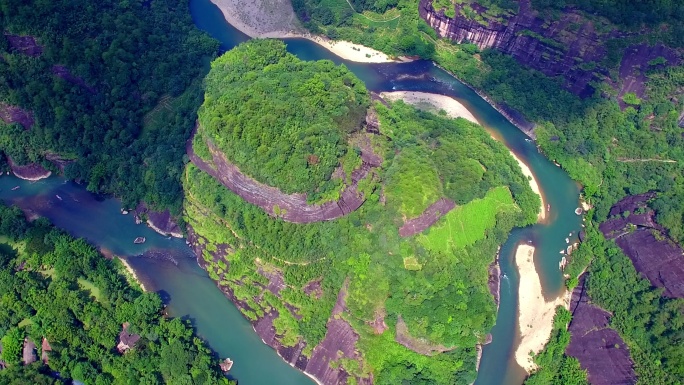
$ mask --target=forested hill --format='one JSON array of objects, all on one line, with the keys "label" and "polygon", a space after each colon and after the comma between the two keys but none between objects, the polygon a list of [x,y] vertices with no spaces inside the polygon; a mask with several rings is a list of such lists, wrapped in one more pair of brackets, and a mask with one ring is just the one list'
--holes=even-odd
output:
[{"label": "forested hill", "polygon": [[[156,293],[144,293],[130,285],[122,273],[124,269],[118,261],[106,259],[84,241],[75,239],[51,226],[44,218],[27,224],[21,209],[0,206],[0,332],[0,383],[13,385],[36,384],[69,384],[74,380],[89,385],[148,384],[231,384],[219,369],[218,362],[200,339],[195,336],[189,324],[178,318],[168,319],[162,316],[162,301]],[[125,334],[122,324],[127,325]]]},{"label": "forested hill", "polygon": [[62,1],[46,2],[7,0],[0,7],[0,116],[11,106],[20,108],[36,121],[29,128],[17,123],[6,126],[7,119],[0,120],[0,149],[18,165],[37,162],[57,172],[55,163],[64,166],[64,176],[83,181],[91,191],[113,193],[123,198],[125,206],[134,207],[141,199],[158,208],[171,208],[178,214],[182,197],[180,182],[184,144],[193,126],[201,99],[200,83],[208,61],[217,51],[218,44],[195,28],[190,17],[187,0],[115,1]]},{"label": "forested hill", "polygon": [[[206,82],[207,94],[193,148],[204,159],[192,158],[184,177],[186,221],[190,228],[190,239],[203,266],[251,322],[264,341],[275,348],[290,363],[328,384],[355,383],[396,384],[468,384],[475,380],[476,345],[484,343],[495,319],[496,306],[488,284],[489,269],[498,248],[513,227],[535,222],[540,203],[510,152],[479,126],[460,118],[455,120],[421,111],[400,102],[375,101],[371,104],[362,82],[345,69],[328,62],[303,62],[287,53],[281,41],[257,40],[240,45],[215,61]],[[289,174],[269,164],[270,158],[257,155],[247,163],[240,154],[251,147],[254,127],[242,127],[242,122],[257,120],[259,127],[270,128],[258,101],[277,107],[288,100],[295,107],[274,116],[289,124],[287,132],[265,130],[281,162],[297,166],[296,171],[318,178],[306,182],[318,187],[335,180],[353,180],[364,200],[360,207],[336,219],[297,224],[283,219],[282,210],[272,210],[269,205],[251,205],[224,173],[235,171],[227,162],[272,173],[258,177],[283,184]],[[323,108],[346,129],[343,136],[330,127],[306,124],[317,118],[315,108]],[[334,164],[336,172],[308,170],[306,160],[316,156]],[[360,177],[350,170],[365,164],[372,157],[374,166]],[[270,186],[252,186],[251,195],[264,198]],[[292,137],[312,146],[290,151]],[[282,85],[275,98],[264,93],[275,82]],[[408,223],[419,223],[416,232],[399,230]],[[244,102],[240,108],[229,108],[237,97]],[[359,127],[358,109],[367,117]],[[233,147],[222,154],[222,141]]]},{"label": "forested hill", "polygon": [[[597,305],[614,315],[608,322],[627,344],[639,383],[664,384],[682,382],[681,343],[681,300],[662,296],[662,290],[640,277],[632,262],[612,240],[606,240],[597,227],[604,221],[655,213],[652,235],[659,243],[684,243],[684,143],[684,80],[682,2],[613,0],[596,1],[494,0],[352,1],[354,10],[344,1],[294,0],[293,5],[306,27],[332,37],[347,39],[395,54],[417,54],[431,59],[486,95],[506,111],[515,110],[536,124],[535,133],[542,151],[583,185],[583,195],[594,205],[584,242],[570,260],[568,286],[572,288],[578,282],[576,274],[588,269],[587,289]],[[586,380],[574,370],[577,363],[562,354],[571,337],[566,330],[568,315],[560,315],[552,342],[538,362],[543,368],[531,381],[535,383],[579,384]],[[611,207],[624,197],[651,192],[638,213],[611,214]]]}]

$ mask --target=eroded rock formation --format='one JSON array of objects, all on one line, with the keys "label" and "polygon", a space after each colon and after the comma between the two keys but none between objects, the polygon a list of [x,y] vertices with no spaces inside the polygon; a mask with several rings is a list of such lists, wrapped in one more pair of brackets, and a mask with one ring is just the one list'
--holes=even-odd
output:
[{"label": "eroded rock formation", "polygon": [[419,216],[405,221],[403,226],[399,230],[399,235],[402,237],[408,237],[420,233],[434,224],[441,218],[457,206],[454,201],[444,198],[440,198],[439,200],[431,205]]},{"label": "eroded rock formation", "polygon": [[66,67],[62,65],[54,65],[52,68],[52,73],[56,76],[63,79],[68,82],[79,86],[85,89],[92,94],[94,94],[97,92],[94,88],[89,86],[83,79],[77,76],[72,74],[70,70]]},{"label": "eroded rock formation", "polygon": [[607,238],[614,239],[617,244],[631,260],[636,270],[645,276],[653,286],[664,288],[664,295],[671,297],[684,298],[684,254],[682,248],[669,238],[664,228],[657,224],[654,218],[655,212],[647,207],[646,203],[657,195],[654,193],[647,193],[627,197],[614,205],[610,212],[611,218],[600,225],[600,229]]},{"label": "eroded rock formation", "polygon": [[134,214],[138,219],[144,214],[147,218],[147,224],[158,233],[167,236],[171,236],[179,238],[183,237],[182,230],[176,222],[168,209],[160,212],[151,210],[142,202],[134,209]]},{"label": "eroded rock formation", "polygon": [[192,138],[188,141],[186,149],[191,162],[201,170],[210,175],[226,187],[246,201],[259,207],[272,216],[294,223],[307,223],[337,219],[358,209],[365,202],[365,197],[357,191],[358,182],[367,177],[373,169],[381,164],[382,159],[376,155],[369,152],[367,148],[361,148],[361,166],[351,172],[351,184],[344,187],[338,200],[317,205],[308,203],[306,194],[286,194],[276,188],[261,183],[244,174],[210,143],[207,143],[213,158],[208,162],[197,156],[192,147]]},{"label": "eroded rock formation", "polygon": [[572,294],[570,309],[573,315],[569,328],[571,335],[571,341],[566,350],[566,354],[578,359],[582,368],[587,370],[588,382],[593,385],[628,385],[635,384],[637,380],[628,348],[615,330],[609,327],[610,313],[592,304],[585,290],[586,273],[580,277],[579,284],[574,290]]},{"label": "eroded rock formation", "polygon": [[37,41],[33,36],[27,35],[24,36],[20,35],[15,35],[8,33],[4,33],[5,37],[9,44],[10,49],[12,52],[16,52],[30,56],[40,56],[43,51],[43,47],[39,45]]},{"label": "eroded rock formation", "polygon": [[39,164],[35,163],[30,163],[26,165],[19,165],[15,164],[11,158],[7,157],[8,163],[13,174],[18,178],[31,181],[35,181],[49,177],[53,173]]},{"label": "eroded rock formation", "polygon": [[[346,311],[346,295],[347,285],[345,283],[338,294],[337,301],[326,324],[327,329],[324,339],[315,347],[308,357],[302,353],[306,345],[303,341],[290,348],[282,344],[273,324],[278,315],[278,311],[272,310],[261,317],[251,322],[256,332],[266,344],[274,348],[283,359],[300,370],[312,376],[321,383],[328,385],[346,385],[351,376],[358,385],[371,385],[373,381],[372,377],[368,378],[353,376],[340,365],[332,364],[342,358],[360,360],[361,356],[356,347],[356,343],[359,337],[352,327],[342,316]],[[198,262],[202,268],[206,269],[208,264],[203,256],[207,254],[216,262],[220,260],[228,261],[227,256],[233,251],[230,245],[215,245],[217,250],[209,252],[206,248],[208,244],[205,240],[199,241],[200,237],[189,227],[188,232],[188,240],[197,256]],[[269,284],[262,288],[278,296],[284,284],[283,278],[278,271],[268,271],[260,267],[258,271],[269,280]],[[230,300],[243,312],[252,310],[247,303],[236,298],[230,286],[218,283],[219,287]],[[297,318],[296,308],[287,308]],[[316,286],[315,281],[305,286]]]},{"label": "eroded rock formation", "polygon": [[[589,20],[577,10],[568,7],[556,20],[542,17],[533,9],[529,0],[519,0],[519,12],[506,12],[495,17],[489,16],[487,8],[475,3],[464,2],[455,5],[455,15],[453,19],[446,16],[443,10],[434,10],[433,0],[420,0],[419,14],[439,35],[460,43],[469,42],[477,45],[480,49],[493,48],[510,55],[523,64],[550,76],[563,76],[566,89],[580,96],[587,96],[593,93],[592,81],[602,81],[610,78],[610,70],[603,64],[608,52],[608,41],[629,37],[626,33],[618,31],[611,25],[598,19]],[[681,62],[677,52],[660,44],[650,47],[644,43],[620,49],[623,54],[619,72],[620,82],[614,84],[621,94],[634,91],[639,96],[643,95],[644,72],[649,66],[648,62],[662,56],[670,66]],[[469,8],[477,17],[466,17],[465,6]]]}]

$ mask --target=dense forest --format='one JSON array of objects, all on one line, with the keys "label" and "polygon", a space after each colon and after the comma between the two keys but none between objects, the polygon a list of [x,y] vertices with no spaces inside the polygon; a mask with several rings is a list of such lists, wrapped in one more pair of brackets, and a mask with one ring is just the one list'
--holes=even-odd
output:
[{"label": "dense forest", "polygon": [[684,44],[684,25],[684,3],[676,0],[648,0],[644,1],[626,0],[532,0],[534,7],[542,11],[550,9],[557,10],[562,10],[568,7],[575,7],[592,14],[602,15],[620,26],[626,26],[631,29],[638,29],[644,25],[653,26],[658,26],[662,23],[670,42],[674,42],[678,45]]},{"label": "dense forest", "polygon": [[126,207],[132,207],[142,200],[157,208],[169,208],[176,213],[180,211],[182,196],[180,181],[183,165],[184,143],[192,129],[202,97],[200,83],[208,61],[217,52],[218,44],[195,28],[189,14],[187,0],[68,2],[32,2],[9,0],[0,5],[0,31],[18,36],[34,36],[43,53],[30,56],[12,46],[7,35],[0,33],[0,102],[21,107],[33,115],[36,123],[26,131],[18,123],[8,128],[0,120],[0,149],[18,164],[36,162],[54,170],[54,166],[45,157],[59,158],[67,164],[64,171],[66,177],[82,181],[91,191],[113,193],[122,198]]},{"label": "dense forest", "polygon": [[[230,384],[219,369],[217,361],[201,340],[195,336],[189,324],[181,319],[169,319],[162,316],[163,306],[157,293],[144,293],[129,284],[118,260],[107,260],[83,240],[75,239],[51,226],[44,218],[28,224],[19,209],[0,206],[0,305],[3,310],[0,315],[1,360],[8,367],[0,372],[0,384],[65,384],[76,380],[88,385],[127,384]],[[120,353],[116,349],[123,323],[129,323],[128,333],[141,336],[130,350]],[[27,357],[22,352],[29,340],[38,347],[38,357],[46,354],[47,365],[39,361],[26,366],[21,363]]]},{"label": "dense forest", "polygon": [[312,32],[322,34],[332,39],[348,40],[374,48],[394,56],[405,55],[418,55],[424,58],[431,58],[435,50],[434,44],[422,34],[430,31],[429,26],[419,17],[417,4],[415,0],[384,1],[359,0],[352,2],[353,7],[344,0],[292,0],[293,7],[298,17],[306,28]]},{"label": "dense forest", "polygon": [[[509,151],[478,126],[463,119],[454,120],[418,110],[401,102],[386,105],[377,101],[371,107],[379,120],[379,135],[356,130],[350,137],[367,139],[372,151],[385,159],[382,166],[358,184],[367,199],[359,209],[334,221],[295,224],[271,217],[259,207],[249,204],[192,164],[187,167],[185,178],[187,222],[207,246],[204,256],[210,275],[249,308],[244,314],[253,321],[274,310],[279,314],[273,324],[285,347],[306,343],[303,354],[310,355],[314,346],[324,338],[327,322],[342,286],[347,292],[345,318],[360,336],[358,346],[363,354],[363,362],[341,362],[356,377],[372,375],[377,384],[445,384],[473,382],[475,375],[475,345],[482,342],[495,320],[495,305],[487,285],[489,265],[511,228],[535,222],[540,203]],[[263,72],[281,70],[283,61],[295,68],[302,65],[288,55],[282,42],[253,40],[225,54],[212,69],[208,79],[223,79],[221,93],[227,95],[238,94],[246,85],[234,67],[226,68],[219,63],[239,62],[261,67]],[[459,205],[428,230],[402,239],[397,231],[405,219],[413,217],[441,197],[453,197]],[[286,283],[277,296],[264,289],[273,275],[281,276]],[[309,78],[306,71],[287,72],[289,84],[296,85]],[[232,246],[224,259],[217,259],[211,253],[222,243]],[[318,281],[322,289],[320,297],[308,295],[303,288]],[[380,315],[389,327],[378,334],[370,325]],[[396,336],[419,342],[412,350],[394,341]],[[292,112],[289,123],[295,128],[307,116]],[[415,352],[424,348],[443,352],[431,357]],[[302,91],[283,87],[283,99]],[[308,65],[332,70],[332,63],[321,62]],[[219,135],[233,128],[219,126]],[[361,82],[349,74],[350,85]],[[451,233],[452,225],[465,230]],[[249,65],[239,71],[255,71]],[[316,103],[316,99],[303,99],[308,103]],[[336,143],[336,136],[325,139]]]},{"label": "dense forest", "polygon": [[[348,152],[347,140],[350,133],[359,129],[364,119],[370,100],[364,84],[348,70],[329,61],[304,62],[290,54],[282,55],[282,43],[270,40],[261,44],[241,45],[230,55],[225,55],[211,63],[212,69],[205,80],[205,100],[199,112],[199,134],[214,145],[246,174],[263,183],[274,186],[287,193],[303,192],[323,194],[327,189],[323,182],[330,180],[333,171]],[[228,86],[233,92],[225,92]]]},{"label": "dense forest", "polygon": [[[521,65],[514,59],[494,50],[481,51],[473,44],[457,44],[439,39],[435,33],[422,27],[419,20],[415,30],[403,29],[436,45],[432,59],[464,81],[488,95],[494,101],[512,107],[537,124],[535,131],[540,147],[549,158],[558,162],[572,177],[583,185],[583,194],[594,206],[589,218],[596,224],[606,220],[611,206],[626,195],[655,191],[659,194],[650,204],[657,214],[658,223],[666,228],[670,237],[680,243],[684,242],[684,182],[681,177],[684,160],[682,129],[677,125],[683,108],[684,66],[665,67],[662,60],[653,60],[642,70],[646,76],[646,86],[642,97],[631,94],[620,95],[614,90],[615,84],[594,84],[597,93],[583,99],[564,90],[561,79],[551,78]],[[598,305],[614,314],[612,325],[629,346],[641,382],[658,384],[676,383],[682,379],[681,345],[672,342],[681,340],[681,300],[667,300],[645,280],[639,277],[629,260],[613,242],[605,240],[598,231],[589,231],[587,239],[573,256],[568,284],[572,289],[577,283],[577,275],[589,265],[588,291]],[[602,15],[615,24],[615,28],[630,32],[641,30],[640,41],[659,42],[675,47],[682,46],[684,5],[676,1],[639,1],[617,0],[595,1],[556,1],[534,0],[532,5],[546,17],[554,18],[566,7],[574,7],[587,12],[587,19]],[[572,358],[562,355],[570,337],[564,330],[568,320],[562,314],[547,350],[536,358],[542,370],[529,379],[530,383],[550,383],[580,384],[586,381]],[[329,35],[333,28],[339,36],[370,45],[391,54],[401,52],[398,35],[380,44],[378,36],[391,36],[382,30],[400,21],[369,23],[357,12],[349,23],[341,25],[330,23],[326,30],[314,15],[301,11],[298,16]],[[380,20],[380,13],[390,19],[391,15],[412,18],[411,4],[378,1],[354,3],[357,11]],[[606,42],[609,54],[604,63],[611,72],[617,73],[622,55],[613,42]],[[337,17],[343,7],[336,2],[329,1],[330,8]],[[518,11],[504,2],[495,2],[497,7]],[[447,8],[451,1],[440,1]],[[355,32],[343,32],[346,26]]]}]

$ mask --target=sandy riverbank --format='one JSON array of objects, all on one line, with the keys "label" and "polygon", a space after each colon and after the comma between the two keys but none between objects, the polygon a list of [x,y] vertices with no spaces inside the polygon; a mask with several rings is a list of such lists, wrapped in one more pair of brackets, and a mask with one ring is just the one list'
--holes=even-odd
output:
[{"label": "sandy riverbank", "polygon": [[406,103],[414,106],[420,109],[438,114],[440,110],[446,111],[447,116],[454,119],[460,117],[468,120],[474,123],[479,124],[479,123],[472,113],[462,104],[456,100],[450,97],[442,95],[422,92],[406,91],[397,91],[393,92],[382,92],[380,96],[391,101],[402,100]]},{"label": "sandy riverbank", "polygon": [[142,282],[137,275],[135,271],[129,263],[125,259],[121,257],[117,257],[121,262],[135,282],[138,284],[143,291],[148,291],[144,284]]},{"label": "sandy riverbank", "polygon": [[333,41],[320,36],[311,35],[301,26],[293,10],[290,0],[211,0],[221,11],[224,17],[231,25],[252,38],[304,38],[316,43],[332,52],[343,59],[351,61],[369,63],[380,63],[393,61],[388,55],[368,47],[346,41]]},{"label": "sandy riverbank", "polygon": [[538,222],[543,222],[546,218],[547,208],[545,202],[537,181],[534,175],[528,165],[521,160],[516,154],[511,151],[511,154],[518,163],[524,175],[528,180],[531,188],[535,194],[537,194],[540,198],[541,204],[540,211],[538,215]]},{"label": "sandy riverbank", "polygon": [[529,352],[538,353],[543,349],[551,335],[556,306],[563,306],[568,307],[569,301],[569,295],[565,292],[554,300],[547,302],[543,296],[540,278],[534,263],[534,257],[535,247],[523,244],[516,249],[515,261],[520,277],[520,283],[518,293],[518,323],[521,336],[521,340],[515,352],[515,361],[529,373],[536,367]]}]

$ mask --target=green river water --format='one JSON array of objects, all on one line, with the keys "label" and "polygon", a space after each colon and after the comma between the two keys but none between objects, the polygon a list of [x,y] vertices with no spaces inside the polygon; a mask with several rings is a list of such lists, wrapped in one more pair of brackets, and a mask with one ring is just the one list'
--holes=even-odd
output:
[{"label": "green river water", "polygon": [[[122,215],[120,202],[115,199],[96,196],[86,191],[84,187],[57,177],[35,182],[27,182],[11,176],[1,176],[0,181],[0,199],[48,218],[57,226],[115,254],[125,256],[149,289],[159,292],[166,303],[170,314],[190,320],[198,333],[220,357],[231,357],[236,362],[230,374],[244,385],[296,385],[313,383],[309,378],[280,359],[274,350],[262,343],[250,325],[196,263],[193,253],[183,240],[163,237],[144,225],[136,225],[132,215]],[[304,39],[287,39],[288,50],[305,60],[328,59],[344,64],[365,82],[371,91],[407,90],[438,93],[454,97],[468,108],[482,125],[526,162],[534,173],[547,202],[552,206],[545,223],[514,230],[500,251],[500,263],[502,272],[500,308],[496,325],[492,331],[493,342],[485,347],[476,385],[516,385],[522,383],[525,373],[514,361],[513,354],[519,336],[517,325],[517,291],[519,279],[513,259],[517,244],[530,242],[536,246],[535,261],[545,294],[550,297],[559,293],[562,286],[562,275],[557,266],[562,257],[559,251],[567,246],[565,239],[572,232],[571,241],[576,239],[582,219],[573,213],[578,204],[579,187],[568,175],[538,152],[535,144],[474,92],[456,79],[427,61],[398,64],[365,64],[345,62],[319,46]],[[190,9],[196,25],[221,41],[223,51],[249,39],[227,23],[218,8],[208,0],[191,0]],[[139,235],[147,238],[146,244],[136,245],[132,242]]]}]

